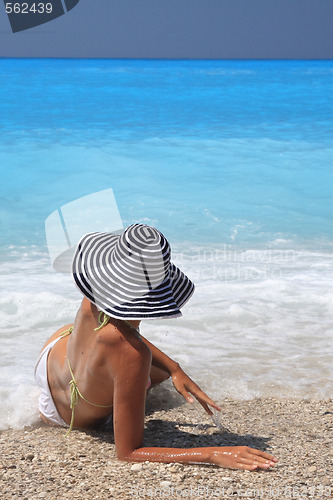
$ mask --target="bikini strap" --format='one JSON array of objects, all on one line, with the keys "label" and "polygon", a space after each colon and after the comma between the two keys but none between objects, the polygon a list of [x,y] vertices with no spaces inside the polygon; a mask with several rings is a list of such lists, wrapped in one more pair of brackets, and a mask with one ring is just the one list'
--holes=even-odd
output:
[{"label": "bikini strap", "polygon": [[59,338],[63,338],[71,334],[73,330],[73,326],[70,327],[66,330],[60,334]]},{"label": "bikini strap", "polygon": [[102,405],[94,403],[88,400],[83,396],[78,387],[77,383],[75,379],[74,374],[70,365],[69,358],[67,357],[68,366],[72,378],[69,383],[71,388],[71,397],[70,408],[72,411],[71,420],[70,424],[69,429],[65,435],[66,438],[73,428],[74,422],[74,417],[75,407],[78,403],[80,398],[81,398],[90,405],[101,408],[109,408],[113,406],[113,404],[109,405]]},{"label": "bikini strap", "polygon": [[[99,315],[99,321],[100,325],[98,327],[94,329],[94,331],[98,331],[106,325],[110,319],[110,316],[109,316],[102,311],[101,311]],[[59,337],[61,338],[65,337],[69,335],[73,332],[73,326],[72,326],[68,328],[68,329],[61,333]],[[103,318],[102,320],[102,316],[103,314]]]},{"label": "bikini strap", "polygon": [[[99,323],[100,325],[96,328],[94,330],[95,332],[98,331],[104,327],[109,322],[110,318],[107,314],[102,311],[99,314]],[[130,327],[138,332],[139,332],[139,328],[135,328],[130,322],[126,320],[122,320],[122,321],[130,326]],[[103,320],[102,318],[103,316]]]},{"label": "bikini strap", "polygon": [[[100,326],[94,329],[95,332],[98,331],[106,325],[110,319],[110,316],[109,316],[102,311],[99,314],[99,320]],[[102,318],[102,314],[103,316],[103,321]]]},{"label": "bikini strap", "polygon": [[[71,375],[71,379],[69,383],[71,388],[71,397],[70,408],[72,411],[71,420],[70,424],[69,429],[65,435],[66,438],[73,429],[75,412],[75,407],[78,403],[80,397],[86,402],[91,405],[96,407],[103,408],[109,408],[113,406],[113,404],[109,405],[101,405],[93,403],[85,398],[80,391],[78,387],[75,379],[74,374],[70,365],[69,358],[67,357],[68,366]],[[109,322],[110,318],[107,314],[102,311],[99,314],[99,321],[100,325],[94,329],[95,332],[101,329]],[[61,333],[60,338],[71,334],[73,330],[73,327]],[[139,330],[134,327],[131,323],[126,320],[124,320],[130,327],[138,332]]]}]

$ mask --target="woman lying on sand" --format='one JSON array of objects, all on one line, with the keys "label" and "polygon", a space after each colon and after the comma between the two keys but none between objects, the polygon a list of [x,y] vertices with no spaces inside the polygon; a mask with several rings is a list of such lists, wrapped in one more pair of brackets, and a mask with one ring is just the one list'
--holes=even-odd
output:
[{"label": "woman lying on sand", "polygon": [[80,240],[74,256],[72,269],[75,283],[84,296],[73,325],[67,325],[55,332],[46,343],[39,357],[35,372],[36,379],[41,391],[39,407],[43,420],[67,427],[83,428],[105,423],[113,419],[116,452],[119,459],[134,462],[143,461],[216,464],[225,467],[252,470],[273,467],[277,461],[274,457],[261,451],[246,447],[205,447],[192,449],[143,447],[146,390],[170,377],[177,391],[189,402],[193,402],[192,394],[209,414],[213,414],[210,408],[220,409],[184,372],[178,364],[139,334],[140,319],[168,318],[181,316],[180,309],[194,292],[194,285],[170,260],[170,247],[164,236],[154,228],[145,225],[135,224],[126,229],[120,236],[108,233],[89,233]]}]

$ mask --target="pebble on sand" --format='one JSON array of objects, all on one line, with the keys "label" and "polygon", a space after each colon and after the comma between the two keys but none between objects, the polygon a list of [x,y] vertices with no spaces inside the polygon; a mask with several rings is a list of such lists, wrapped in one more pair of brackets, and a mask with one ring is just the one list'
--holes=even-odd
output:
[{"label": "pebble on sand", "polygon": [[172,482],[171,481],[163,480],[165,481],[161,481],[160,485],[161,487],[167,489],[165,488],[170,488],[172,484]]},{"label": "pebble on sand", "polygon": [[130,469],[131,471],[136,472],[142,471],[143,467],[141,463],[135,463],[137,464],[133,464]]}]

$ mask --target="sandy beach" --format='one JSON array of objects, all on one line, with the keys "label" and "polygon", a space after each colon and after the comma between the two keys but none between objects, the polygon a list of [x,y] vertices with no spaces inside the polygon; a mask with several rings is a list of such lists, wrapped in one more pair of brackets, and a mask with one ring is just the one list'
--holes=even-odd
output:
[{"label": "sandy beach", "polygon": [[213,466],[151,463],[133,464],[118,461],[115,456],[112,429],[81,431],[74,430],[68,437],[64,438],[64,429],[38,424],[22,430],[5,430],[1,432],[0,487],[0,499],[67,499],[196,498],[298,498],[333,498],[333,405],[331,399],[317,401],[282,399],[228,400],[220,401],[223,411],[221,422],[225,428],[218,428],[198,404],[182,404],[178,397],[172,402],[158,407],[150,394],[147,405],[145,445],[184,447],[236,445],[246,445],[264,450],[279,458],[279,463],[273,470],[256,472],[223,469]]}]

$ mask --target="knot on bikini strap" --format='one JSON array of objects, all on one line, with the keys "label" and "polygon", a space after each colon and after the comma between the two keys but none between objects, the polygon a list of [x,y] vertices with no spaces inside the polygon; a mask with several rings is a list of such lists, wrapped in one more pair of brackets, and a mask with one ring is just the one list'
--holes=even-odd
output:
[{"label": "knot on bikini strap", "polygon": [[80,391],[76,382],[73,371],[70,364],[68,357],[67,358],[68,365],[71,376],[71,379],[69,383],[70,387],[71,395],[70,408],[72,411],[71,420],[68,432],[65,435],[66,438],[73,428],[74,422],[74,418],[75,406],[79,403],[79,398],[83,399],[86,403],[99,408],[111,408],[114,404],[106,405],[102,405],[94,403],[85,398]]},{"label": "knot on bikini strap", "polygon": [[69,327],[68,329],[61,333],[59,337],[62,338],[66,336],[71,334],[73,330],[73,326]]},{"label": "knot on bikini strap", "polygon": [[79,401],[80,393],[69,362],[69,359],[67,358],[69,370],[70,370],[71,377],[72,377],[69,383],[70,387],[71,396],[70,397],[70,408],[72,411],[71,420],[69,428],[66,434],[65,435],[66,438],[72,430],[73,429],[74,421],[74,413],[75,407],[78,403]]},{"label": "knot on bikini strap", "polygon": [[80,395],[79,394],[79,390],[76,382],[73,378],[69,383],[70,387],[71,395],[70,409],[74,410],[74,407],[78,404]]},{"label": "knot on bikini strap", "polygon": [[[102,311],[101,311],[99,315],[99,320],[100,326],[94,329],[95,332],[98,331],[106,325],[110,319],[110,316],[109,316]],[[103,315],[103,319],[102,321],[102,317]]]}]

